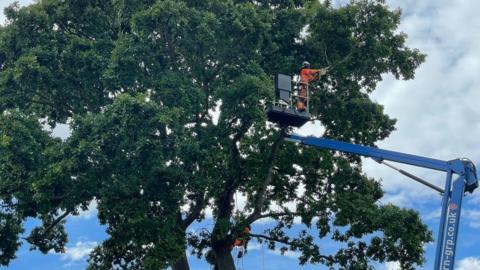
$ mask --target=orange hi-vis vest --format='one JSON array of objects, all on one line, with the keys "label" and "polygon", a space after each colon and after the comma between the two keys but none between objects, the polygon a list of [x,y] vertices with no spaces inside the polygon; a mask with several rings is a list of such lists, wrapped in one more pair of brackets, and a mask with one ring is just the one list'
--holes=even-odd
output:
[{"label": "orange hi-vis vest", "polygon": [[300,75],[301,83],[307,84],[312,81],[318,78],[318,72],[321,70],[317,69],[313,69],[303,68],[300,71]]}]

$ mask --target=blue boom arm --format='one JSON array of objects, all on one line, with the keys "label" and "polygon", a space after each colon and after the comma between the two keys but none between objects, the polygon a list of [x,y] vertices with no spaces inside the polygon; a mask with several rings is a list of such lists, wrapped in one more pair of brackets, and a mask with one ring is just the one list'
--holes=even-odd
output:
[{"label": "blue boom arm", "polygon": [[[443,194],[441,219],[437,243],[437,247],[434,270],[453,270],[460,215],[462,200],[466,192],[472,192],[478,187],[478,183],[475,166],[472,162],[466,159],[457,159],[449,161],[440,160],[419,156],[386,150],[317,137],[305,137],[297,135],[290,135],[287,140],[318,148],[326,149],[359,155],[372,158],[377,161],[382,161],[386,160],[434,170],[446,172],[447,177]],[[459,177],[452,183],[452,177],[455,173]]]},{"label": "blue boom arm", "polygon": [[288,140],[297,142],[319,148],[327,149],[349,153],[370,157],[376,160],[386,160],[435,170],[448,172],[453,169],[459,172],[462,170],[463,166],[456,161],[445,161],[397,152],[371,147],[359,145],[333,140],[323,138],[311,137],[304,137],[297,135],[290,135]]}]

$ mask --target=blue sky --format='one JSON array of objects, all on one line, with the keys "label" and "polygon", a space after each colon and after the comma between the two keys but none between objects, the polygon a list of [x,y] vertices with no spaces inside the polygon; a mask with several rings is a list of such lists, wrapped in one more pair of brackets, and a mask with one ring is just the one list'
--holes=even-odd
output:
[{"label": "blue sky", "polygon": [[[445,0],[388,0],[387,3],[393,8],[400,7],[404,11],[400,30],[408,34],[407,45],[416,48],[428,54],[427,61],[417,71],[415,81],[397,81],[390,75],[385,76],[377,91],[373,93],[373,99],[384,105],[387,113],[398,120],[397,129],[389,138],[378,144],[383,148],[446,160],[464,157],[472,159],[480,168],[480,150],[478,146],[480,131],[479,119],[480,108],[477,104],[480,99],[480,45],[480,15],[480,1],[458,0],[454,2]],[[25,244],[18,253],[18,258],[6,269],[84,269],[89,251],[106,237],[104,229],[97,223],[95,205],[93,201],[89,210],[76,217],[69,218],[66,226],[70,237],[66,253],[44,255],[36,251],[29,251]],[[393,203],[399,206],[413,208],[419,211],[436,237],[439,220],[441,198],[434,192],[372,161],[365,160],[364,169],[368,175],[382,180],[386,195],[381,203]],[[461,226],[458,243],[456,270],[480,270],[480,190],[466,198],[462,212]],[[290,252],[283,256],[277,253],[273,253],[258,243],[252,243],[249,254],[238,265],[243,269],[323,269],[316,266],[299,267],[296,259],[297,253]],[[442,174],[403,166],[399,166],[439,185],[443,184],[444,178]],[[427,263],[423,269],[432,269],[435,245],[430,243],[427,247]],[[210,269],[204,262],[190,257],[191,270]],[[317,125],[308,125],[299,132],[303,134],[321,134],[321,128]],[[393,270],[398,269],[394,262],[376,267],[380,270]],[[194,231],[204,227],[208,228],[212,225],[208,220],[201,224],[196,224],[189,229]],[[328,241],[320,243],[326,251],[335,249],[337,244]],[[254,224],[253,230],[261,231],[268,223]],[[13,2],[9,0],[0,0],[0,9]],[[33,219],[26,223],[31,227],[36,223]],[[65,134],[65,128],[60,128],[56,133]],[[31,0],[22,0],[21,4],[29,4]],[[346,1],[333,1],[337,5]],[[0,22],[5,21],[2,14]]]}]

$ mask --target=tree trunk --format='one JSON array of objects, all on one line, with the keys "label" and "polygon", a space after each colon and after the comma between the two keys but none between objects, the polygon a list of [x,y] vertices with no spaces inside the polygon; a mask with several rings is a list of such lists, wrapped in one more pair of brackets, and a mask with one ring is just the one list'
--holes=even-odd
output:
[{"label": "tree trunk", "polygon": [[216,259],[215,266],[215,270],[235,270],[235,265],[234,260],[231,254],[230,250],[229,250],[225,247],[220,247],[222,248],[215,249],[215,261]]},{"label": "tree trunk", "polygon": [[182,257],[176,262],[172,265],[171,266],[172,270],[190,270],[189,265],[186,254],[184,253]]}]

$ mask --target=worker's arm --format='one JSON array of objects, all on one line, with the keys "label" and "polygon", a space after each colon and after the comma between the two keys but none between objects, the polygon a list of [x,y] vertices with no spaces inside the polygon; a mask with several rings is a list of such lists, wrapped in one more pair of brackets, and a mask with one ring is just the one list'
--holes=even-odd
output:
[{"label": "worker's arm", "polygon": [[328,69],[328,66],[327,68],[317,69],[304,69],[302,70],[303,76],[301,76],[305,78],[304,81],[313,81],[318,79],[319,77],[320,76],[325,75]]},{"label": "worker's arm", "polygon": [[328,66],[327,68],[317,69],[310,69],[311,74],[314,75],[321,76],[325,75],[328,69]]}]

